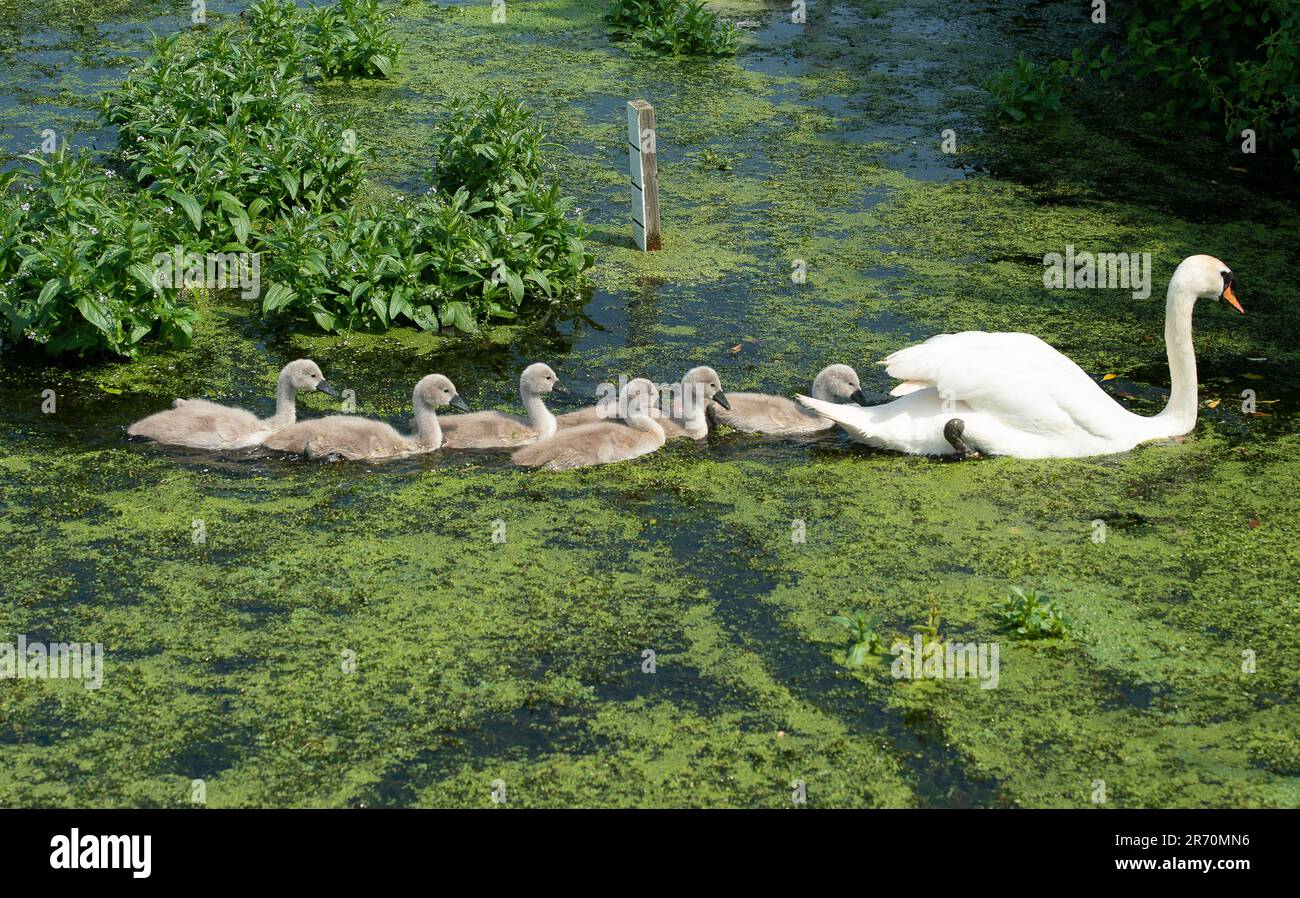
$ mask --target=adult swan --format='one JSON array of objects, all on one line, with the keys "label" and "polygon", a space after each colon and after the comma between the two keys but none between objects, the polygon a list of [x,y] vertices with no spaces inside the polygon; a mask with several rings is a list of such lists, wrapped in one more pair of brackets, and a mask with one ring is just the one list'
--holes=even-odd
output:
[{"label": "adult swan", "polygon": [[1080,457],[1127,451],[1145,441],[1185,434],[1194,428],[1198,411],[1196,362],[1191,338],[1194,301],[1204,297],[1223,298],[1239,312],[1244,312],[1234,293],[1235,276],[1224,263],[1209,255],[1187,257],[1176,269],[1167,291],[1165,337],[1173,387],[1166,409],[1151,418],[1133,414],[1116,403],[1079,366],[1031,334],[968,332],[940,335],[892,354],[883,361],[890,376],[904,381],[891,394],[902,398],[869,408],[826,402],[799,395],[798,402],[841,425],[857,442],[907,453],[972,457],[982,452],[1023,458]]}]

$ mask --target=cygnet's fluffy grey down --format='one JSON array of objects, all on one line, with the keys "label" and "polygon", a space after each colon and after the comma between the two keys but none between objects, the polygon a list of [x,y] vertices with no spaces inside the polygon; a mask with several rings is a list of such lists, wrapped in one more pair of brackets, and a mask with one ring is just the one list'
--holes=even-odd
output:
[{"label": "cygnet's fluffy grey down", "polygon": [[523,371],[520,378],[520,394],[528,418],[506,414],[498,411],[486,411],[458,416],[443,423],[444,448],[457,449],[514,448],[548,438],[556,432],[556,418],[546,407],[542,397],[552,392],[567,392],[552,369],[544,363],[533,363]]},{"label": "cygnet's fluffy grey down", "polygon": [[516,464],[558,470],[624,461],[656,451],[664,445],[666,435],[653,413],[659,399],[657,388],[648,379],[638,378],[627,383],[620,403],[626,411],[623,418],[592,423],[570,428],[549,438],[518,450],[511,457]]},{"label": "cygnet's fluffy grey down", "polygon": [[236,449],[257,446],[268,436],[295,423],[295,396],[298,391],[320,391],[332,396],[338,395],[326,382],[318,366],[312,360],[300,359],[289,363],[281,370],[277,385],[275,414],[267,419],[260,419],[245,410],[224,406],[202,399],[175,399],[172,408],[154,414],[132,424],[127,431],[129,435],[148,438],[161,443],[205,449]]},{"label": "cygnet's fluffy grey down", "polygon": [[[668,404],[667,408],[655,407],[651,412],[665,432],[666,439],[685,438],[704,439],[708,432],[706,409],[718,406],[728,409],[730,396],[723,391],[718,373],[709,366],[701,366],[692,369],[685,374],[679,384],[672,386],[671,395],[661,395]],[[617,406],[608,400],[558,417],[557,429],[561,431],[606,420],[614,420],[617,414]]]},{"label": "cygnet's fluffy grey down", "polygon": [[[786,397],[754,393],[729,393],[730,408],[710,406],[709,414],[715,425],[724,425],[741,432],[775,434],[794,434],[820,432],[834,427],[834,422]],[[817,376],[812,386],[812,397],[828,402],[866,404],[857,373],[848,365],[836,364],[824,368]]]},{"label": "cygnet's fluffy grey down", "polygon": [[442,374],[432,374],[420,379],[413,392],[416,428],[414,435],[405,436],[384,422],[350,415],[337,415],[301,422],[277,432],[264,441],[263,447],[272,450],[294,452],[312,458],[340,457],[351,460],[373,460],[433,451],[443,446],[443,435],[435,409],[449,405],[466,411],[468,407],[459,396],[453,383]]}]

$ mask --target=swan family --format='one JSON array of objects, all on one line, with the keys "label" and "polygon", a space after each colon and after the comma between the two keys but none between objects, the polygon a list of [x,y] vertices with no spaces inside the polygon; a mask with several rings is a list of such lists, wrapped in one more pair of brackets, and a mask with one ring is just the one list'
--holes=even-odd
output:
[{"label": "swan family", "polygon": [[[718,373],[708,365],[690,369],[675,385],[634,378],[593,406],[557,416],[546,407],[546,395],[566,391],[549,365],[535,362],[523,370],[518,386],[525,416],[493,411],[470,412],[450,378],[431,373],[414,386],[412,434],[403,434],[385,423],[348,414],[296,421],[295,398],[298,392],[320,391],[337,395],[312,360],[295,360],[284,367],[277,382],[275,414],[267,419],[201,399],[183,400],[128,427],[128,434],[164,443],[207,449],[262,448],[320,458],[374,460],[449,449],[510,449],[515,465],[560,470],[629,460],[656,451],[671,439],[704,439],[713,425],[743,432],[792,435],[817,433],[838,426],[857,442],[892,451],[967,459],[983,454],[1024,458],[1081,457],[1127,451],[1145,441],[1187,434],[1195,425],[1198,407],[1196,364],[1192,340],[1192,307],[1201,298],[1221,299],[1243,313],[1234,291],[1236,276],[1223,262],[1209,255],[1193,255],[1177,266],[1167,291],[1165,333],[1172,392],[1164,410],[1150,418],[1131,413],[1114,401],[1079,365],[1031,334],[970,332],[940,335],[893,353],[881,362],[899,383],[890,402],[868,407],[856,370],[845,364],[831,364],[817,375],[810,392],[793,400],[769,394],[724,392]],[[465,413],[440,419],[436,412],[446,406]]]}]

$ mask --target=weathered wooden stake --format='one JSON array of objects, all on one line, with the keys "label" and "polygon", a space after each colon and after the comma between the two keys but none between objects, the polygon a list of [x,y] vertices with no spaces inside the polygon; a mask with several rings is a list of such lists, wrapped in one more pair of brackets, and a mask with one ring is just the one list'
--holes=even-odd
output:
[{"label": "weathered wooden stake", "polygon": [[632,191],[634,240],[642,251],[653,251],[661,249],[656,153],[656,137],[653,106],[645,100],[628,101],[628,136]]}]

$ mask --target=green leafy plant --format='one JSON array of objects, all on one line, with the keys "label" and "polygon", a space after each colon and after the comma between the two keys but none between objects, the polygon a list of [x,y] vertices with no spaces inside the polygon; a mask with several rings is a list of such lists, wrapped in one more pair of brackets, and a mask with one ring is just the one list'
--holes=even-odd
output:
[{"label": "green leafy plant", "polygon": [[156,41],[153,56],[127,78],[123,86],[103,97],[101,107],[105,120],[118,126],[121,158],[138,184],[181,213],[163,223],[175,239],[208,247],[246,247],[259,218],[301,206],[317,212],[341,207],[350,200],[364,179],[365,155],[356,145],[355,131],[326,122],[314,113],[297,60],[272,58],[259,44],[237,41],[222,30],[183,44],[174,36]]},{"label": "green leafy plant", "polygon": [[718,14],[708,9],[703,0],[613,0],[605,18],[615,38],[667,54],[694,56],[730,56],[736,52],[736,31],[733,25],[720,19]]},{"label": "green leafy plant", "polygon": [[870,616],[864,611],[858,611],[848,616],[838,615],[830,619],[849,632],[849,640],[845,647],[844,665],[848,667],[855,668],[864,666],[870,657],[884,651],[884,643],[882,638],[876,631],[879,618]]},{"label": "green leafy plant", "polygon": [[699,153],[699,165],[706,170],[713,171],[730,171],[733,166],[731,159],[711,149],[705,149]]},{"label": "green leafy plant", "polygon": [[491,202],[493,212],[509,208],[512,196],[526,192],[539,181],[541,174],[541,153],[546,144],[543,133],[526,107],[505,97],[452,97],[436,107],[434,185],[443,192],[452,193],[463,187],[473,199]]},{"label": "green leafy plant", "polygon": [[1046,638],[1057,638],[1065,636],[1072,622],[1070,617],[1047,595],[1031,589],[1027,592],[1019,587],[1010,587],[1006,601],[995,603],[993,607],[1001,625],[1007,630],[1029,639]]},{"label": "green leafy plant", "polygon": [[1012,67],[986,80],[985,87],[991,94],[995,107],[1000,114],[1017,122],[1028,120],[1040,122],[1060,112],[1066,79],[1071,71],[1071,64],[1064,60],[1055,60],[1043,67],[1031,61],[1022,53]]},{"label": "green leafy plant", "polygon": [[[921,637],[922,651],[932,645],[940,645],[942,641],[939,631],[941,617],[937,602],[933,594],[928,594],[928,603],[927,622],[922,625],[913,625],[912,630]],[[910,660],[916,655],[915,642],[915,637],[910,639],[896,632],[892,637],[889,644],[892,651],[902,658]]]},{"label": "green leafy plant", "polygon": [[326,76],[347,75],[390,77],[400,51],[392,26],[387,24],[391,17],[379,0],[341,0],[336,6],[313,7],[308,17],[306,41],[316,63]]},{"label": "green leafy plant", "polygon": [[153,258],[167,248],[152,220],[156,212],[147,196],[114,185],[113,171],[98,169],[89,153],[64,149],[54,153],[22,157],[35,167],[34,176],[15,170],[0,178],[0,310],[9,343],[38,345],[51,355],[106,350],[123,355],[134,355],[142,339],[155,332],[172,344],[188,344],[198,313],[180,303],[176,289],[155,283]]},{"label": "green leafy plant", "polygon": [[1300,170],[1300,6],[1291,0],[1233,0],[1229,3],[1213,3],[1206,0],[1135,0],[1126,6],[1120,38],[1105,32],[1089,47],[1074,50],[1074,70],[1109,80],[1121,72],[1140,85],[1155,104],[1145,117],[1199,126],[1208,113],[1220,118],[1226,140],[1241,141],[1243,129],[1255,131],[1262,146],[1268,140]]},{"label": "green leafy plant", "polygon": [[436,190],[412,201],[322,215],[288,214],[266,242],[273,249],[269,275],[273,284],[263,298],[264,314],[309,318],[324,330],[380,329],[405,322],[429,331],[448,326],[470,333],[485,318],[514,318],[525,305],[533,308],[558,303],[575,292],[592,258],[583,248],[580,223],[565,217],[571,202],[560,197],[557,189],[534,187],[513,196],[506,214],[487,214],[497,204],[472,197],[463,187],[449,197]]}]

